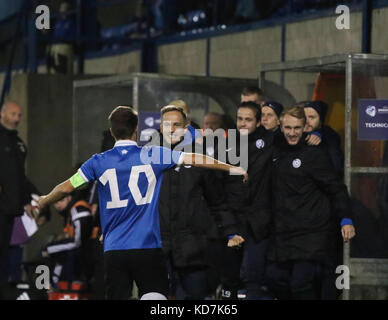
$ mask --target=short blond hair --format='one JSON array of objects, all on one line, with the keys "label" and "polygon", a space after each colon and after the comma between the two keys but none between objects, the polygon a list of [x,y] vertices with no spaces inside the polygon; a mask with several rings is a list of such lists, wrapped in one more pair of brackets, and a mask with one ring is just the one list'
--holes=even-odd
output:
[{"label": "short blond hair", "polygon": [[285,115],[289,115],[298,119],[304,120],[303,121],[304,125],[306,122],[306,117],[303,106],[295,105],[284,109],[280,116],[280,121],[282,122]]},{"label": "short blond hair", "polygon": [[183,108],[175,105],[167,105],[161,109],[161,116],[162,118],[164,114],[169,112],[176,111],[182,114],[183,118],[184,118],[184,122],[187,123],[188,118],[186,113]]},{"label": "short blond hair", "polygon": [[168,105],[170,105],[171,107],[171,105],[182,108],[185,112],[187,115],[191,112],[190,111],[185,101],[181,100],[175,100],[171,101]]}]

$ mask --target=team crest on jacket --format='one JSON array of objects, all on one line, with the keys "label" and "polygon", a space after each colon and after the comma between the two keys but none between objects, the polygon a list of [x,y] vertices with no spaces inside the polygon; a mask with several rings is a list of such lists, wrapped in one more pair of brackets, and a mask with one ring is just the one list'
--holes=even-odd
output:
[{"label": "team crest on jacket", "polygon": [[26,151],[24,144],[22,142],[18,142],[17,144],[19,148],[22,153],[25,153]]},{"label": "team crest on jacket", "polygon": [[260,149],[264,148],[265,144],[264,140],[260,139],[259,138],[256,142],[256,146],[259,150]]},{"label": "team crest on jacket", "polygon": [[293,167],[295,168],[299,168],[301,165],[301,160],[297,158],[298,159],[294,159],[292,163]]}]

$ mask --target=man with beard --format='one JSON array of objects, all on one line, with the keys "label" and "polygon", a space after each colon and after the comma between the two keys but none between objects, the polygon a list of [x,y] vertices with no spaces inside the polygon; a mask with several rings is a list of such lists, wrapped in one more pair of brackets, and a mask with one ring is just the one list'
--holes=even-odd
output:
[{"label": "man with beard", "polygon": [[328,152],[333,165],[339,174],[343,175],[344,165],[344,158],[343,153],[341,149],[341,140],[339,134],[335,131],[329,126],[324,124],[324,123],[328,109],[328,106],[325,102],[318,100],[314,101],[308,101],[303,104],[306,117],[306,123],[305,132],[311,133],[312,132],[318,132],[322,137],[322,145]]},{"label": "man with beard", "polygon": [[326,263],[327,259],[336,253],[333,249],[338,222],[341,226],[341,233],[344,241],[349,241],[355,234],[355,230],[352,224],[348,193],[346,187],[333,168],[329,157],[324,148],[316,147],[307,147],[305,140],[306,133],[302,133],[306,123],[306,118],[303,108],[296,106],[283,111],[281,118],[281,126],[283,134],[275,137],[272,155],[272,207],[273,225],[268,256],[268,268],[267,273],[271,289],[279,299],[315,299],[319,298],[316,286],[316,273],[320,265]]},{"label": "man with beard", "polygon": [[[344,172],[344,156],[341,147],[341,140],[339,134],[329,126],[324,124],[328,110],[328,106],[325,102],[318,100],[314,101],[308,101],[303,103],[304,110],[306,117],[306,121],[305,132],[310,133],[314,131],[322,137],[322,141],[321,145],[328,153],[333,166],[339,175],[343,178]],[[340,291],[335,286],[335,267],[341,264],[343,252],[340,238],[338,235],[336,239],[337,241],[336,246],[337,255],[333,256],[334,260],[326,262],[322,271],[322,287],[321,294],[322,299],[328,299],[332,300],[338,298]]]}]

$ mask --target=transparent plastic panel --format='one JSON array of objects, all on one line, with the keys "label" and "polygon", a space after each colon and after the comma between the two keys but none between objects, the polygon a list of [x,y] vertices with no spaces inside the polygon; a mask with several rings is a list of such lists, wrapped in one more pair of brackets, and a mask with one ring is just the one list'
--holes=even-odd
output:
[{"label": "transparent plastic panel", "polygon": [[352,191],[351,196],[352,211],[354,222],[356,229],[356,236],[351,243],[351,257],[360,258],[388,258],[388,252],[386,245],[388,242],[388,174],[352,174],[351,179],[351,187]]},{"label": "transparent plastic panel", "polygon": [[[359,125],[359,114],[366,121],[362,121],[362,125],[373,125],[375,114],[368,115],[364,110],[359,110],[359,105],[362,99],[366,99],[371,100],[370,107],[376,109],[375,113],[379,114],[385,104],[387,113],[385,117],[388,121],[388,103],[384,104],[383,100],[388,101],[388,60],[383,60],[352,59],[352,64],[352,138],[351,165],[354,167],[377,167],[388,166],[388,163],[383,161],[385,143],[381,140],[368,138],[368,140],[360,139],[358,135]],[[368,128],[368,136],[373,134],[374,128]],[[388,132],[388,128],[386,128],[385,131]]]},{"label": "transparent plastic panel", "polygon": [[73,121],[73,166],[88,159],[92,155],[101,151],[103,132],[109,128],[108,117],[110,113],[116,106],[123,105],[132,105],[132,86],[125,87],[95,86],[83,87],[75,88],[74,92]]},{"label": "transparent plastic panel", "polygon": [[[78,81],[74,89],[73,114],[73,165],[88,159],[93,154],[101,151],[102,132],[109,127],[107,118],[113,108],[119,105],[131,105],[137,107],[139,112],[139,130],[149,127],[158,128],[160,124],[160,109],[174,100],[184,100],[189,108],[192,121],[201,126],[204,116],[207,112],[215,110],[222,115],[227,115],[234,123],[236,112],[236,107],[240,100],[240,93],[245,86],[258,86],[258,81],[254,79],[229,79],[229,78],[177,76],[154,74],[135,73],[133,74],[102,78],[89,81]],[[140,140],[141,134],[137,138],[140,144],[145,143]]]}]

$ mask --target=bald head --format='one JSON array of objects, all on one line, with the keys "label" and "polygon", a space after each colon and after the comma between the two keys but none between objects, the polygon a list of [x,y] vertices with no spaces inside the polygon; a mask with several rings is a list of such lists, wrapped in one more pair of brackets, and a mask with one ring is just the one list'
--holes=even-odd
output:
[{"label": "bald head", "polygon": [[17,104],[17,103],[9,101],[11,102],[6,102],[3,106],[0,114],[1,116],[0,121],[1,125],[10,130],[16,130],[17,127],[21,119],[22,113],[21,107]]},{"label": "bald head", "polygon": [[222,115],[214,112],[210,112],[204,116],[202,129],[203,128],[204,130],[209,129],[213,130],[211,131],[216,131],[217,129],[222,128],[223,123],[222,120]]}]

